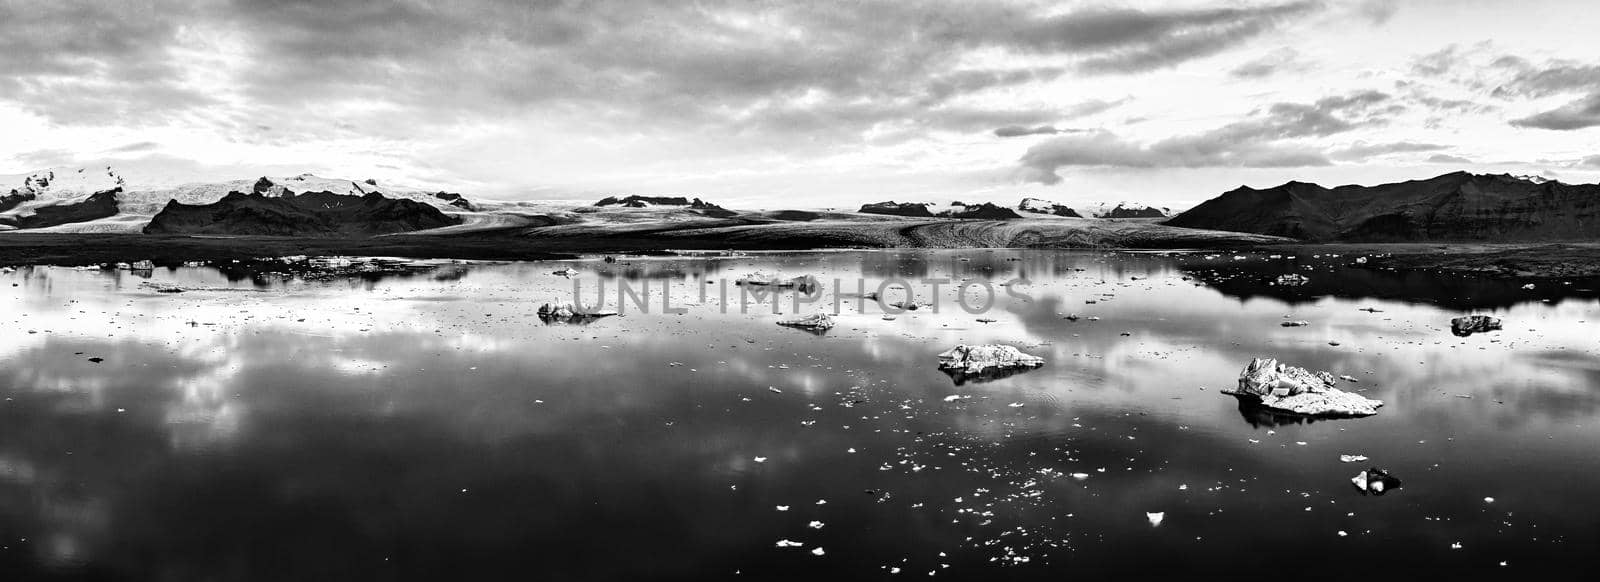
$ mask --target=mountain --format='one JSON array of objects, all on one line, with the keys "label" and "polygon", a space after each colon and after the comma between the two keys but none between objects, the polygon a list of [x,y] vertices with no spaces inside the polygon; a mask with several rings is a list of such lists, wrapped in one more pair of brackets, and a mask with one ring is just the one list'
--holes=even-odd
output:
[{"label": "mountain", "polygon": [[717,217],[728,217],[737,214],[717,205],[703,201],[698,198],[690,199],[683,197],[660,197],[632,195],[625,197],[608,196],[593,205],[596,207],[606,207],[613,206],[629,208],[683,207],[689,209],[701,211],[702,215]]},{"label": "mountain", "polygon": [[1018,206],[1017,209],[1024,212],[1053,215],[1058,216],[1079,218],[1083,217],[1077,211],[1064,205],[1036,198],[1024,198]]},{"label": "mountain", "polygon": [[214,203],[194,205],[171,201],[142,229],[147,234],[259,235],[317,237],[356,237],[431,229],[461,224],[461,218],[449,216],[432,206],[409,199],[391,199],[374,192],[361,196],[335,194],[327,191],[271,196],[259,192],[245,193],[235,191]]},{"label": "mountain", "polygon": [[1111,218],[1115,219],[1136,218],[1165,218],[1169,215],[1162,209],[1146,206],[1130,206],[1120,203],[1112,208],[1095,215],[1099,218]]},{"label": "mountain", "polygon": [[459,193],[453,193],[440,191],[433,194],[434,197],[445,202],[454,207],[469,211],[476,211],[477,209],[473,204]]},{"label": "mountain", "polygon": [[474,203],[459,194],[418,190],[382,185],[371,179],[359,181],[323,178],[311,174],[184,184],[160,187],[130,183],[111,167],[56,167],[25,174],[0,177],[0,230],[29,229],[47,229],[52,232],[88,233],[93,232],[139,232],[172,201],[190,205],[213,204],[231,192],[244,192],[270,197],[280,197],[302,192],[328,192],[359,197],[374,193],[390,199],[405,199],[431,206],[449,215],[459,216],[476,225],[490,225],[517,221],[516,215],[491,213],[510,209],[511,204],[493,201]]},{"label": "mountain", "polygon": [[982,219],[999,220],[1018,219],[1022,217],[1013,210],[990,203],[984,203],[973,205],[963,204],[959,202],[954,202],[951,209],[940,212],[938,216],[943,217],[969,219]]},{"label": "mountain", "polygon": [[[118,211],[118,195],[121,191],[120,187],[94,193],[81,199],[38,206],[31,209],[30,213],[10,213],[0,214],[0,225],[17,229],[46,228],[72,223],[96,220],[116,215]],[[4,208],[6,198],[14,198],[14,193],[0,199],[0,208]],[[20,199],[19,203],[12,204],[12,208],[20,206],[20,202],[32,201]]]},{"label": "mountain", "polygon": [[865,204],[860,208],[859,213],[931,218],[935,215],[929,210],[930,203],[899,203],[892,201]]},{"label": "mountain", "polygon": [[1456,172],[1429,179],[1370,186],[1349,185],[1330,188],[1298,181],[1263,190],[1241,187],[1203,203],[1164,223],[1168,225],[1282,236],[1311,241],[1375,242],[1436,240],[1443,241],[1527,241],[1593,239],[1600,234],[1600,185],[1570,185],[1554,181],[1534,180],[1508,175],[1484,175]]},{"label": "mountain", "polygon": [[123,191],[124,179],[108,167],[103,170],[96,168],[52,168],[23,175],[0,177],[0,183],[17,184],[0,194],[0,230],[51,227],[69,223],[105,218],[117,214],[119,196]]}]

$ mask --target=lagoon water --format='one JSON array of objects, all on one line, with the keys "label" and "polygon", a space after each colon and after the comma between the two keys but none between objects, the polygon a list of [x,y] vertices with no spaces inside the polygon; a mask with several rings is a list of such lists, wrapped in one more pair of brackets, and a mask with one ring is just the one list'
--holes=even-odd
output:
[{"label": "lagoon water", "polygon": [[[1352,257],[968,250],[783,253],[498,264],[437,263],[410,276],[298,280],[229,276],[208,266],[137,273],[30,266],[0,278],[0,579],[250,580],[859,579],[909,577],[1092,579],[1139,577],[1300,578],[1574,575],[1600,564],[1600,511],[1591,502],[1600,482],[1600,308],[1592,281],[1521,283],[1355,269]],[[1342,387],[1386,402],[1373,418],[1316,421],[1274,414],[1220,393],[1255,356],[1352,377]],[[742,308],[736,279],[751,271],[818,277],[823,287],[797,313],[839,310],[836,327],[820,335],[773,324],[795,313],[792,290]],[[1004,343],[1047,359],[1045,367],[989,381],[956,380],[937,370],[936,354],[960,344]],[[602,282],[613,310],[622,285],[649,301],[581,326],[539,319],[540,303],[572,301],[575,282],[590,303]],[[892,301],[909,289],[925,307],[885,318],[883,306],[849,295],[888,281]],[[1404,486],[1379,497],[1358,492],[1349,479],[1367,466],[1389,470]],[[1453,337],[1449,318],[1474,311],[1503,318],[1504,331]],[[1303,287],[1270,284],[1286,272],[1311,278]]]}]

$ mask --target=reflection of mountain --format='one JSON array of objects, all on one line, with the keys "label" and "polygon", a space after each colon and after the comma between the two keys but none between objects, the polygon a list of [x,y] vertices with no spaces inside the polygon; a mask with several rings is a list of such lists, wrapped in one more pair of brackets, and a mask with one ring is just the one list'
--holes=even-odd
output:
[{"label": "reflection of mountain", "polygon": [[[1204,265],[1188,264],[1182,268],[1190,277],[1226,295],[1244,300],[1256,297],[1270,297],[1293,305],[1314,303],[1324,297],[1356,299],[1382,299],[1434,304],[1448,309],[1461,310],[1505,308],[1522,303],[1567,297],[1600,298],[1599,284],[1551,286],[1537,295],[1523,289],[1521,281],[1478,277],[1421,271],[1393,271],[1333,266],[1328,270],[1303,271],[1299,264],[1286,262],[1251,262],[1245,265],[1223,264]],[[1302,285],[1274,285],[1277,276],[1290,272],[1307,274],[1310,280]]]}]

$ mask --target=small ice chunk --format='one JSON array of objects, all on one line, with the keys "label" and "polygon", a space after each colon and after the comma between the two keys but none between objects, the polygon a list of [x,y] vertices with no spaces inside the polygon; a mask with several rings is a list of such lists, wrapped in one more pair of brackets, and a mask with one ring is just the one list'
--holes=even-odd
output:
[{"label": "small ice chunk", "polygon": [[781,539],[776,543],[776,547],[781,548],[803,547],[803,543],[793,541],[785,539]]},{"label": "small ice chunk", "polygon": [[1147,512],[1146,514],[1147,518],[1152,526],[1160,526],[1160,525],[1164,519],[1164,512]]},{"label": "small ice chunk", "polygon": [[824,523],[820,521],[810,521],[807,526],[813,529],[821,529],[824,527]]},{"label": "small ice chunk", "polygon": [[1341,454],[1338,459],[1343,463],[1362,462],[1369,460],[1366,456],[1361,455]]},{"label": "small ice chunk", "polygon": [[767,459],[767,457],[764,457],[758,456],[753,458],[754,462],[759,463],[764,463]]}]

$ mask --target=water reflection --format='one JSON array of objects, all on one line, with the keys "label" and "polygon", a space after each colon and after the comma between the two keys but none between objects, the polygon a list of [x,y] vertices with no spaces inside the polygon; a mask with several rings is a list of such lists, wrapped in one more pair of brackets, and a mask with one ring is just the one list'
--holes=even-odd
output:
[{"label": "water reflection", "polygon": [[[1600,304],[1586,298],[1516,300],[1494,308],[1505,330],[1463,338],[1450,335],[1451,305],[1330,294],[1246,296],[1193,280],[1205,255],[979,251],[757,253],[742,257],[670,257],[532,264],[439,264],[405,275],[319,281],[234,279],[213,268],[156,269],[149,282],[189,289],[165,295],[124,273],[31,267],[1,278],[0,332],[0,540],[0,570],[14,577],[306,579],[573,578],[860,578],[887,574],[1057,579],[1171,575],[1237,577],[1241,572],[1348,572],[1351,554],[1377,572],[1420,567],[1442,576],[1498,571],[1498,562],[1557,576],[1595,564],[1586,549],[1600,543],[1585,501],[1600,479],[1600,459],[1590,453],[1600,412],[1600,348],[1593,340]],[[1255,409],[1219,391],[1258,355],[1358,379],[1346,387],[1387,403],[1376,417],[1315,423]],[[646,282],[682,313],[635,309],[580,326],[544,325],[536,311],[546,301],[572,302],[572,281],[549,273],[570,266],[587,291],[603,279]],[[936,354],[958,344],[1005,343],[1047,359],[1045,367],[1004,378],[955,379],[937,369]],[[784,292],[746,310],[716,282],[752,271],[819,277],[824,288],[807,304]],[[959,308],[957,286],[926,287],[923,279],[1023,280],[980,315]],[[1405,488],[1376,498],[1352,489],[1345,453],[1361,453],[1405,480]],[[928,307],[884,319],[881,306],[852,296],[894,277]],[[830,311],[838,298],[841,310],[826,336],[773,325],[792,314]],[[1308,273],[1313,285],[1363,280],[1369,273],[1333,267]],[[1304,328],[1279,327],[1286,316],[1312,323]],[[781,538],[806,544],[800,550],[775,548]],[[1145,513],[1164,512],[1162,525],[1151,528]]]}]

